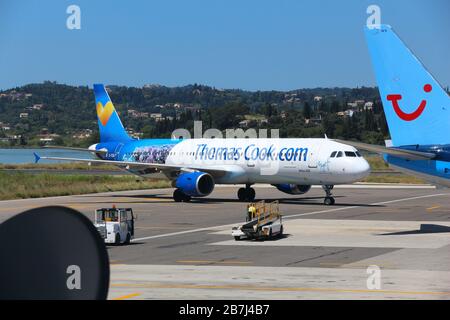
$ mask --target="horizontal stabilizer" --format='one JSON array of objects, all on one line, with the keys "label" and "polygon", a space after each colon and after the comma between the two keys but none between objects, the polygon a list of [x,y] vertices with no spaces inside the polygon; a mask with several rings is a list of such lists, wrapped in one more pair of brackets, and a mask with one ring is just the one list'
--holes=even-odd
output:
[{"label": "horizontal stabilizer", "polygon": [[38,154],[34,152],[33,154],[35,159],[35,163],[37,164],[41,158]]},{"label": "horizontal stabilizer", "polygon": [[57,146],[53,146],[47,145],[49,146],[44,146],[41,148],[52,149],[59,149],[76,151],[85,152],[91,152],[101,154],[105,154],[109,152],[106,150],[94,150],[86,148],[73,147]]}]

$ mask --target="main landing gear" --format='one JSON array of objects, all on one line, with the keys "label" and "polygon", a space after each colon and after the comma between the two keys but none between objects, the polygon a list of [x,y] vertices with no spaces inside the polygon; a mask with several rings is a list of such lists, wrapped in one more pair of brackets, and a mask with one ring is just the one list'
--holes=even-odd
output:
[{"label": "main landing gear", "polygon": [[238,194],[238,199],[243,202],[250,202],[254,201],[256,195],[255,191],[251,186],[250,184],[246,184],[246,187],[244,188],[240,188],[238,191],[237,196]]},{"label": "main landing gear", "polygon": [[191,197],[185,194],[179,189],[175,189],[173,193],[173,198],[175,202],[189,202],[191,199]]},{"label": "main landing gear", "polygon": [[333,196],[332,198],[332,195],[331,190],[335,187],[332,185],[323,185],[322,187],[325,192],[326,192],[326,196],[324,200],[324,204],[327,205],[333,205],[335,204],[335,200]]}]

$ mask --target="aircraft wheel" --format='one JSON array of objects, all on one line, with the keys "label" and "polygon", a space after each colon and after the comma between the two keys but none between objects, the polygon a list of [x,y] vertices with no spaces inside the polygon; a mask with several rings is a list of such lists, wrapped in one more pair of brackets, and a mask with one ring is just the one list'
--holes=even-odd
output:
[{"label": "aircraft wheel", "polygon": [[254,201],[256,194],[255,190],[252,188],[250,188],[246,190],[247,196],[247,200],[251,202],[252,201]]},{"label": "aircraft wheel", "polygon": [[179,189],[175,189],[173,193],[173,198],[175,202],[182,202],[184,200],[185,196],[185,194]]},{"label": "aircraft wheel", "polygon": [[324,204],[327,205],[334,205],[335,203],[335,199],[332,197],[326,197],[324,200]]},{"label": "aircraft wheel", "polygon": [[244,188],[240,188],[238,191],[237,196],[238,194],[238,199],[243,202],[246,201],[247,195],[246,189]]},{"label": "aircraft wheel", "polygon": [[246,202],[250,202],[254,201],[256,194],[254,189],[252,188],[240,188],[238,191],[238,199],[243,202],[248,201]]}]

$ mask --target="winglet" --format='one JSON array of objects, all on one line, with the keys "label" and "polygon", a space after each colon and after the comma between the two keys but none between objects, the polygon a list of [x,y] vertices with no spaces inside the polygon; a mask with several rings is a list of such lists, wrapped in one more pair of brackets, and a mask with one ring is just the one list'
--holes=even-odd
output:
[{"label": "winglet", "polygon": [[35,163],[38,163],[41,158],[38,154],[34,152],[33,154],[35,158]]}]

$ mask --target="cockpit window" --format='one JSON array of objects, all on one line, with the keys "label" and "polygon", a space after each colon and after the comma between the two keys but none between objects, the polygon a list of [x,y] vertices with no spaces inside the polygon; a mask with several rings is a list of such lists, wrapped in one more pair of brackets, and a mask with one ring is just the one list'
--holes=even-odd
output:
[{"label": "cockpit window", "polygon": [[336,158],[342,157],[343,155],[344,154],[340,151],[339,151],[336,156]]},{"label": "cockpit window", "polygon": [[345,151],[346,158],[347,157],[356,157],[356,156],[355,152],[347,151]]},{"label": "cockpit window", "polygon": [[331,153],[330,158],[334,158],[337,152],[338,151],[335,151]]},{"label": "cockpit window", "polygon": [[362,157],[360,153],[359,152],[359,151],[354,152],[356,153],[357,157]]}]

